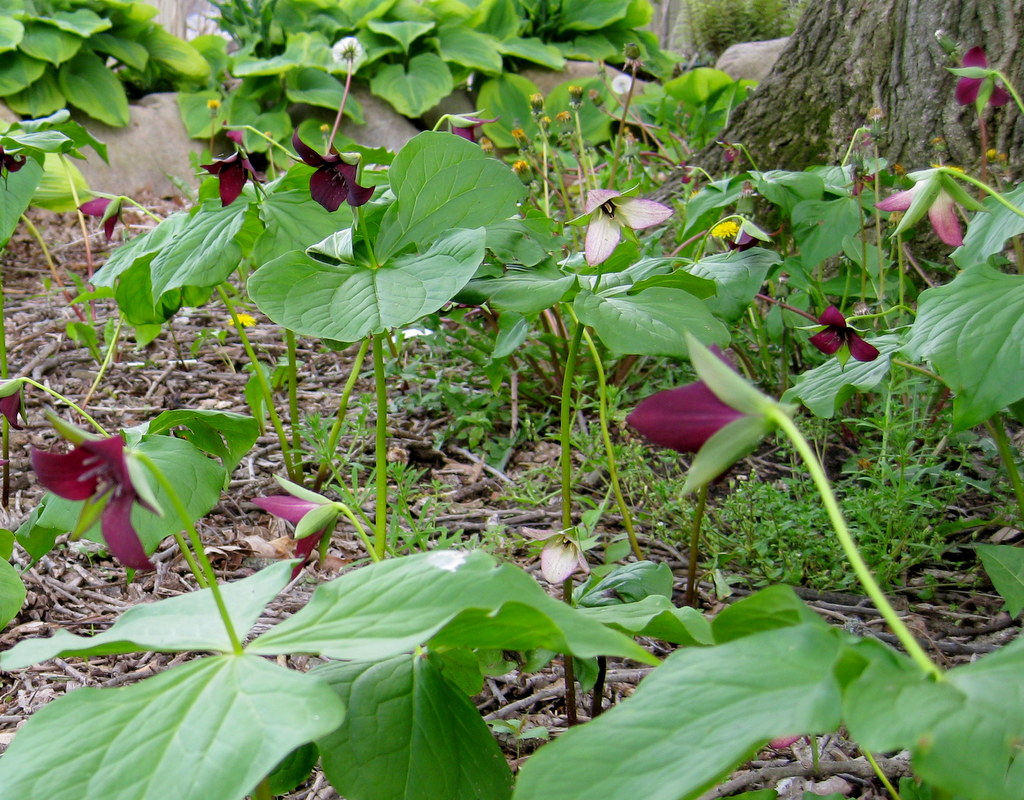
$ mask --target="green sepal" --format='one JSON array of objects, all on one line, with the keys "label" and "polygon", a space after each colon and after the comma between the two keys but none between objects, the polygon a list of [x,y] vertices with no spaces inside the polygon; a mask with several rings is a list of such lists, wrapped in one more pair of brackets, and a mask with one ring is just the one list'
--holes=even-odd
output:
[{"label": "green sepal", "polygon": [[918,179],[925,181],[925,185],[914,198],[910,206],[905,212],[894,233],[898,234],[910,228],[921,220],[934,203],[942,189],[941,174],[936,170],[927,170],[916,173],[912,173],[910,177],[917,175],[922,176]]},{"label": "green sepal", "polygon": [[988,211],[988,208],[984,206],[981,202],[970,194],[956,181],[954,177],[947,173],[942,175],[942,187],[953,199],[958,204],[972,211]]},{"label": "green sepal", "polygon": [[764,415],[745,416],[735,420],[719,430],[706,441],[697,454],[687,474],[687,478],[682,489],[684,495],[708,484],[721,475],[738,461],[753,451],[767,434],[771,432],[773,426]]},{"label": "green sepal", "polygon": [[687,331],[685,335],[690,359],[698,375],[721,401],[743,414],[752,415],[762,415],[767,409],[775,406],[776,402],[756,389]]},{"label": "green sepal", "polygon": [[333,527],[340,510],[331,502],[314,508],[305,514],[296,526],[294,537],[300,539],[313,535],[328,527]]},{"label": "green sepal", "polygon": [[132,486],[143,503],[159,517],[165,516],[165,512],[157,500],[148,478],[149,467],[133,453],[131,449],[126,448],[124,451],[125,461]]},{"label": "green sepal", "polygon": [[0,398],[8,397],[21,391],[24,385],[24,380],[21,378],[17,378],[13,379],[0,381]]},{"label": "green sepal", "polygon": [[89,498],[85,500],[73,530],[69,534],[69,541],[77,541],[94,525],[104,510],[111,496],[110,491],[97,498]]},{"label": "green sepal", "polygon": [[280,476],[273,476],[279,485],[288,493],[293,496],[303,500],[321,505],[329,504],[331,501],[325,497],[319,494],[305,488],[300,485]]}]

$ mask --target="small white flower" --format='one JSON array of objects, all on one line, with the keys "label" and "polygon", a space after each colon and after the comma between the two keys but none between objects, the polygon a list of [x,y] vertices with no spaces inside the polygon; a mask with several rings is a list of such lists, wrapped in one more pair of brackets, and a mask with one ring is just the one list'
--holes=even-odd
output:
[{"label": "small white flower", "polygon": [[357,38],[349,36],[341,39],[333,45],[331,52],[333,61],[340,71],[347,73],[355,73],[366,60],[366,54],[365,50]]},{"label": "small white flower", "polygon": [[627,94],[633,82],[632,76],[625,74],[618,74],[613,79],[611,83],[611,88],[613,92],[619,95]]}]

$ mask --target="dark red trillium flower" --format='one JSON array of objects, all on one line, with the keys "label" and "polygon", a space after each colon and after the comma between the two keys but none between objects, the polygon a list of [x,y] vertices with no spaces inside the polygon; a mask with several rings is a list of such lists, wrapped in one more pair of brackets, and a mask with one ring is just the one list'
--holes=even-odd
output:
[{"label": "dark red trillium flower", "polygon": [[296,130],[293,134],[292,143],[295,150],[304,163],[317,169],[310,179],[310,191],[312,198],[330,212],[337,210],[344,201],[354,207],[364,205],[373,195],[373,187],[363,187],[357,183],[356,165],[345,162],[340,154],[333,150],[324,157],[302,142]]},{"label": "dark red trillium flower", "polygon": [[858,361],[867,362],[875,360],[879,355],[879,350],[864,340],[857,331],[848,325],[845,318],[834,305],[828,307],[817,320],[827,328],[810,337],[809,342],[820,351],[828,355],[833,355],[845,345],[849,347],[850,356]]},{"label": "dark red trillium flower", "polygon": [[101,519],[101,529],[105,542],[116,559],[126,566],[135,569],[153,569],[131,521],[131,509],[136,502],[156,513],[154,509],[140,497],[130,477],[123,438],[116,435],[105,439],[86,440],[65,454],[52,453],[32,448],[31,461],[40,482],[46,489],[67,500],[105,502]]},{"label": "dark red trillium flower", "polygon": [[[278,495],[274,496],[253,498],[253,502],[262,509],[293,524],[297,525],[308,512],[316,508],[319,504],[289,495]],[[293,570],[292,579],[296,577],[318,547],[320,542],[330,526],[327,526],[313,534],[297,540],[294,555],[302,560]]]},{"label": "dark red trillium flower", "polygon": [[19,415],[24,416],[23,410],[22,393],[20,389],[6,396],[0,397],[0,413],[6,419],[11,428],[19,430],[23,427],[18,423]]},{"label": "dark red trillium flower", "polygon": [[17,172],[26,162],[27,158],[23,155],[5,153],[4,149],[0,146],[0,171]]},{"label": "dark red trillium flower", "polygon": [[[627,418],[627,423],[654,444],[684,453],[696,453],[716,433],[727,425],[746,415],[721,401],[702,380],[679,388],[661,391],[643,400]],[[711,347],[712,351],[724,361],[729,363],[719,347]]]},{"label": "dark red trillium flower", "polygon": [[[955,91],[956,101],[963,106],[970,105],[975,103],[982,85],[986,79],[961,77],[957,83]],[[987,68],[988,64],[986,55],[982,47],[974,47],[965,54],[962,63],[962,67],[972,67]],[[994,85],[987,104],[996,107],[1006,105],[1011,99],[1010,95],[1004,88]]]},{"label": "dark red trillium flower", "polygon": [[473,115],[451,115],[449,118],[451,132],[474,143],[479,141],[483,125],[496,122],[498,118],[483,118]]},{"label": "dark red trillium flower", "polygon": [[222,202],[222,206],[227,206],[236,200],[241,193],[247,178],[256,181],[255,171],[247,157],[236,151],[231,155],[222,159],[215,159],[213,163],[200,166],[208,172],[219,177],[219,192]]},{"label": "dark red trillium flower", "polygon": [[741,229],[734,239],[730,240],[727,244],[729,251],[745,251],[757,245],[758,240],[747,232]]},{"label": "dark red trillium flower", "polygon": [[226,137],[240,147],[243,143],[243,131],[239,130],[228,130],[224,133]]},{"label": "dark red trillium flower", "polygon": [[108,241],[112,240],[115,227],[118,222],[123,222],[121,215],[120,202],[116,209],[108,215],[108,208],[113,201],[109,198],[99,197],[82,204],[79,209],[83,214],[99,218],[107,217],[103,222],[104,234]]}]

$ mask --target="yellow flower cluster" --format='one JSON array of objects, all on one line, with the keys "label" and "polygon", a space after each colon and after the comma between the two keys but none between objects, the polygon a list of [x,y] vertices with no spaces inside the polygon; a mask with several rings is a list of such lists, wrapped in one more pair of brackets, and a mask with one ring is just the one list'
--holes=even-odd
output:
[{"label": "yellow flower cluster", "polygon": [[740,232],[740,226],[735,220],[725,220],[712,227],[710,231],[711,236],[720,239],[732,239]]}]

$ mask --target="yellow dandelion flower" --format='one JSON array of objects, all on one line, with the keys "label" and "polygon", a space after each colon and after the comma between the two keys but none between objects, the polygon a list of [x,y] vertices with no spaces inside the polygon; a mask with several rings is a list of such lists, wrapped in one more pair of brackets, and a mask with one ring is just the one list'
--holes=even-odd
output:
[{"label": "yellow dandelion flower", "polygon": [[219,109],[221,105],[221,103],[219,99],[214,98],[207,101],[207,108],[212,111],[215,111]]},{"label": "yellow dandelion flower", "polygon": [[237,313],[238,321],[243,327],[247,328],[254,327],[257,323],[255,317],[247,313]]},{"label": "yellow dandelion flower", "polygon": [[724,220],[712,227],[710,231],[711,236],[720,239],[733,239],[739,233],[740,227],[736,221],[732,220]]}]

